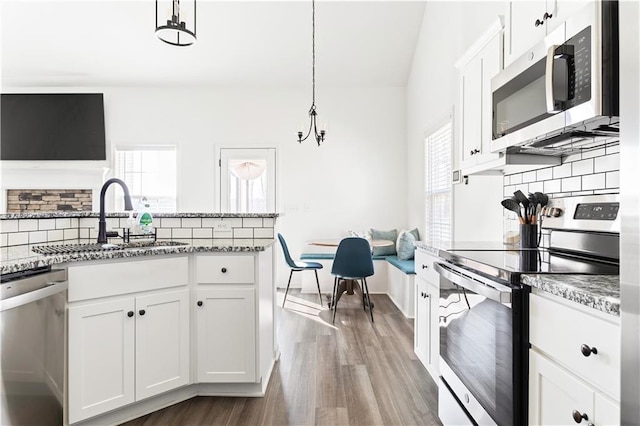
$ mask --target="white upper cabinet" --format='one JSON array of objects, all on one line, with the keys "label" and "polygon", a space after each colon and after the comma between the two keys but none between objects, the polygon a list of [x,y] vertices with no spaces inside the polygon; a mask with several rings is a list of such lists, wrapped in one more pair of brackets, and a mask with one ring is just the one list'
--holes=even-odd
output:
[{"label": "white upper cabinet", "polygon": [[491,130],[492,105],[491,96],[491,79],[499,73],[502,67],[502,23],[497,19],[495,24],[466,52],[456,65],[459,70],[459,99],[458,142],[460,146],[460,168],[465,172],[471,169],[482,168],[482,165],[498,159],[500,155],[490,152],[490,148],[492,135]]},{"label": "white upper cabinet", "polygon": [[553,0],[521,1],[517,0],[508,2],[507,6],[505,27],[504,66],[508,66],[546,36],[559,27],[566,20],[590,2],[579,0]]}]

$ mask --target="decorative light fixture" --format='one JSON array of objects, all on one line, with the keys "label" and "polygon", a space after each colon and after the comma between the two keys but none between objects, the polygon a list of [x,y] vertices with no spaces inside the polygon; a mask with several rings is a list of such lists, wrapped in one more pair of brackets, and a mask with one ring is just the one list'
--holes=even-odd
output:
[{"label": "decorative light fixture", "polygon": [[313,130],[317,144],[320,146],[320,143],[324,141],[326,133],[326,129],[322,129],[318,133],[317,124],[317,115],[315,103],[315,0],[312,0],[312,104],[310,110],[309,109],[310,123],[309,129],[305,137],[303,138],[303,131],[298,131],[298,142],[300,143],[308,138]]},{"label": "decorative light fixture", "polygon": [[182,15],[187,15],[183,9],[181,12],[181,4],[180,0],[171,0],[172,6],[170,12],[170,16],[167,15],[166,24],[158,24],[158,0],[156,0],[156,26],[155,33],[158,38],[166,43],[176,46],[191,46],[196,40],[196,0],[192,0],[188,2],[183,0],[183,3],[192,3],[192,10],[193,24],[192,29],[187,27]]}]

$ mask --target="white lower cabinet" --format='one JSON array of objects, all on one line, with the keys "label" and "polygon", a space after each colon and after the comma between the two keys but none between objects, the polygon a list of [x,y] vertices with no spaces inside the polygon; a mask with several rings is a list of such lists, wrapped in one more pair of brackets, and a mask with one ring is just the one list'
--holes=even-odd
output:
[{"label": "white lower cabinet", "polygon": [[422,250],[416,250],[415,261],[416,274],[415,283],[416,288],[415,303],[414,344],[414,351],[434,380],[438,381],[439,371],[438,367],[439,351],[439,334],[438,311],[439,289],[439,276],[433,267],[438,258]]},{"label": "white lower cabinet", "polygon": [[197,381],[203,383],[221,383],[256,382],[256,346],[255,289],[251,287],[229,287],[199,286],[196,299],[197,355]]},{"label": "white lower cabinet", "polygon": [[74,423],[189,383],[189,312],[188,308],[189,290],[185,288],[177,291],[164,291],[137,296],[133,295],[112,300],[69,307],[69,401],[69,422]]}]

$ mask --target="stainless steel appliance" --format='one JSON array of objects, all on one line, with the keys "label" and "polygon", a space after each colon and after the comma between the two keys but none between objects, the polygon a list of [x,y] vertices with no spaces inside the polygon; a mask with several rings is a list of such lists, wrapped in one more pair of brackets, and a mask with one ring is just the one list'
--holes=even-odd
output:
[{"label": "stainless steel appliance", "polygon": [[440,251],[441,261],[434,266],[440,275],[439,323],[440,327],[440,369],[439,416],[445,425],[476,424],[491,424],[504,425],[527,424],[528,326],[528,300],[529,288],[520,281],[521,274],[574,274],[619,275],[619,236],[620,224],[618,195],[599,195],[550,200],[551,204],[562,213],[559,217],[546,217],[541,226],[550,234],[548,248],[523,250],[470,245]]},{"label": "stainless steel appliance", "polygon": [[45,270],[3,275],[0,287],[0,311],[2,328],[0,402],[0,425],[63,425],[63,412],[65,341],[65,313],[68,285],[66,279],[66,270]]},{"label": "stainless steel appliance", "polygon": [[589,149],[601,145],[609,138],[619,136],[619,105],[618,2],[604,0],[589,4],[577,15],[568,20],[492,80],[492,106],[493,110],[491,150],[512,153],[530,153],[552,155],[565,155],[579,149]]}]

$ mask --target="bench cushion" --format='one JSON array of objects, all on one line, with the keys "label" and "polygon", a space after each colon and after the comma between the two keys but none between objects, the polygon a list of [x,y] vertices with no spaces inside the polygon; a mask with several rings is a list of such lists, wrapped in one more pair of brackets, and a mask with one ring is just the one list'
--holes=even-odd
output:
[{"label": "bench cushion", "polygon": [[[330,260],[334,259],[336,253],[303,253],[300,257],[301,260]],[[373,260],[385,260],[390,256],[380,255],[372,255]]]},{"label": "bench cushion", "polygon": [[386,259],[388,263],[392,264],[406,274],[411,275],[415,275],[415,264],[413,259],[409,260],[401,260],[396,256],[388,256]]}]

